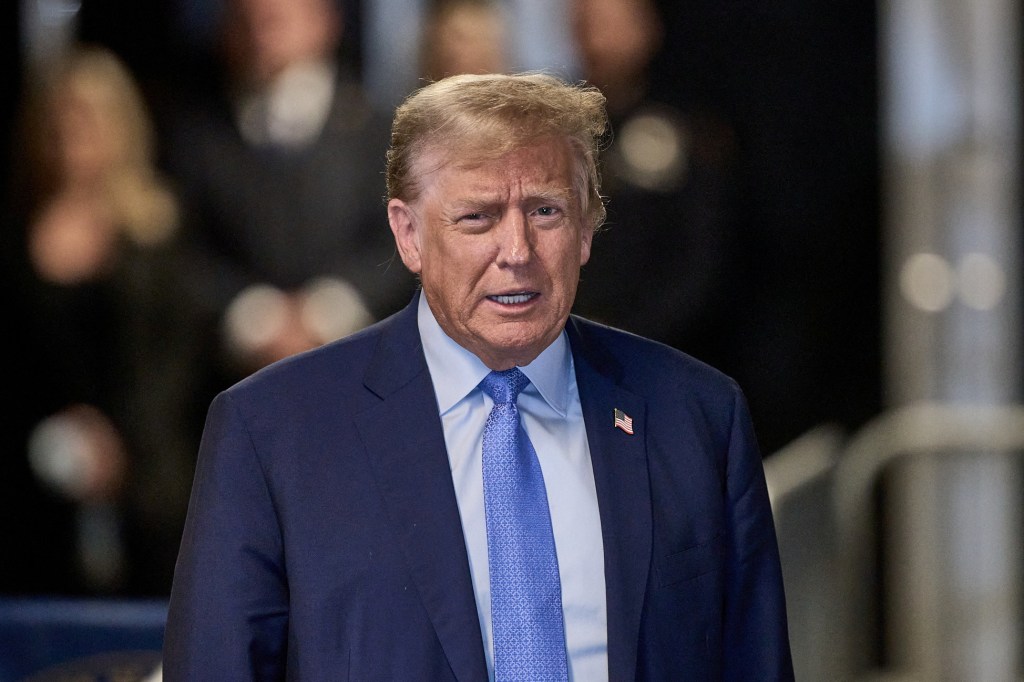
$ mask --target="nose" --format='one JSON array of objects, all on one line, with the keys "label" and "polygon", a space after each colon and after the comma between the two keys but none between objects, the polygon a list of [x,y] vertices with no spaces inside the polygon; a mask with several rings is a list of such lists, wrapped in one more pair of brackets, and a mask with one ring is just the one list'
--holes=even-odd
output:
[{"label": "nose", "polygon": [[528,218],[522,211],[514,210],[505,214],[502,219],[497,232],[499,242],[498,248],[497,265],[505,267],[521,266],[527,264],[532,256],[533,248]]}]

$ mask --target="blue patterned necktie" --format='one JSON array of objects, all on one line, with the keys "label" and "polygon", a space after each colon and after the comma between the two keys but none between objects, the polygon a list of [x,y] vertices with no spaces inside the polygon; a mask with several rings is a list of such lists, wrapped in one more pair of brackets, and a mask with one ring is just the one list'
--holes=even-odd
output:
[{"label": "blue patterned necktie", "polygon": [[529,380],[517,367],[503,372],[492,371],[481,383],[481,388],[494,399],[494,406],[487,419],[483,437],[483,480],[491,595],[491,611],[496,682],[522,681],[527,682],[564,681],[568,679],[566,652],[558,567],[543,475],[534,449],[521,425],[516,400]]}]

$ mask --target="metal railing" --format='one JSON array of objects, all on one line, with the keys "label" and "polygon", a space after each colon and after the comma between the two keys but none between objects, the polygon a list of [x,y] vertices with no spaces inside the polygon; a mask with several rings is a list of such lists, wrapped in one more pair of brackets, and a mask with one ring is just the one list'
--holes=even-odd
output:
[{"label": "metal railing", "polygon": [[[766,459],[765,466],[783,561],[795,667],[803,682],[876,679],[953,680],[1019,679],[1024,614],[1020,602],[1024,533],[1018,515],[1024,493],[1019,457],[1024,451],[1024,405],[985,406],[918,403],[884,412],[847,439],[833,427],[818,429]],[[879,490],[899,468],[923,462],[940,468],[934,482],[948,484],[930,491],[926,513],[940,512],[947,519],[960,513],[955,501],[942,495],[951,480],[954,486],[971,477],[980,482],[974,521],[989,513],[993,525],[1003,524],[1002,545],[986,544],[987,555],[965,558],[939,551],[914,559],[919,569],[937,574],[931,597],[940,601],[941,623],[925,623],[934,613],[899,614],[899,603],[885,611],[881,605],[902,587],[893,583],[922,575],[888,565],[898,552],[879,556],[878,549],[893,541],[884,527],[906,509],[896,503],[880,514]],[[901,638],[911,638],[920,655],[914,661],[894,660],[892,642],[901,643]],[[949,667],[950,647],[973,647],[958,668]],[[949,612],[966,608],[983,614],[973,620]],[[903,554],[918,552],[927,544],[896,547]],[[970,598],[984,592],[986,603],[971,604]],[[946,573],[958,578],[951,594]],[[927,488],[933,479],[918,482]],[[953,541],[933,536],[939,543]]]}]

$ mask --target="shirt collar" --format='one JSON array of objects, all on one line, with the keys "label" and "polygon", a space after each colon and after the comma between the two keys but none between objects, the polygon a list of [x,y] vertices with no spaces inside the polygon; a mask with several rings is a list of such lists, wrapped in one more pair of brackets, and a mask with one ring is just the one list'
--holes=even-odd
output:
[{"label": "shirt collar", "polygon": [[[444,414],[475,389],[490,370],[478,357],[461,346],[447,335],[437,322],[427,303],[425,294],[420,292],[417,313],[417,321],[426,360],[432,377],[444,377],[444,381],[433,381],[440,414]],[[519,368],[532,382],[524,391],[535,389],[548,405],[562,417],[567,414],[569,381],[573,367],[565,330],[532,362]]]}]

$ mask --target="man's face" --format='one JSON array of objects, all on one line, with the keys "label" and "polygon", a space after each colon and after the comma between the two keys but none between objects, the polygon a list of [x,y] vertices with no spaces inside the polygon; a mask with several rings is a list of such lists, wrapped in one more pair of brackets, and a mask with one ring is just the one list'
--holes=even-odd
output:
[{"label": "man's face", "polygon": [[529,363],[561,333],[575,297],[580,268],[589,258],[592,229],[585,225],[573,181],[573,160],[567,139],[551,137],[486,161],[468,163],[442,150],[425,153],[416,163],[422,192],[410,204],[395,198],[389,202],[389,218],[404,264],[421,278],[424,296],[443,330],[455,341],[478,356],[490,368],[499,370]]},{"label": "man's face", "polygon": [[234,0],[229,6],[225,38],[229,58],[240,75],[259,84],[268,83],[288,67],[301,62],[327,57],[341,38],[341,15],[331,0]]}]

